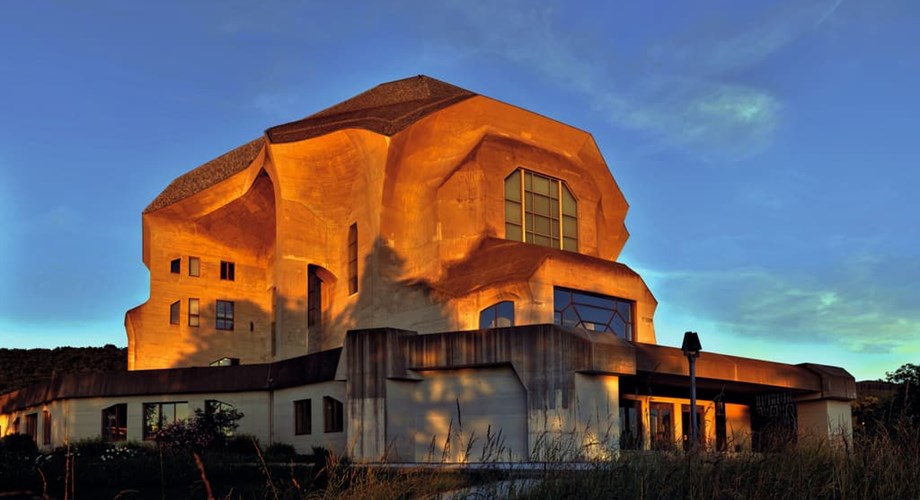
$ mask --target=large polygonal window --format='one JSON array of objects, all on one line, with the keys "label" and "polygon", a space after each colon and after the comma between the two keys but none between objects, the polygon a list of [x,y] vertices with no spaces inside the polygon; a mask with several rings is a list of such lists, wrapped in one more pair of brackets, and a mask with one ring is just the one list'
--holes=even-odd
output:
[{"label": "large polygonal window", "polygon": [[577,202],[564,181],[519,168],[505,179],[505,201],[506,239],[526,242],[548,247],[574,251],[578,251],[577,212]]},{"label": "large polygonal window", "polygon": [[593,331],[615,333],[618,337],[628,340],[633,340],[634,325],[633,314],[634,302],[609,296],[556,287],[554,291],[554,322],[562,326],[582,328]]}]

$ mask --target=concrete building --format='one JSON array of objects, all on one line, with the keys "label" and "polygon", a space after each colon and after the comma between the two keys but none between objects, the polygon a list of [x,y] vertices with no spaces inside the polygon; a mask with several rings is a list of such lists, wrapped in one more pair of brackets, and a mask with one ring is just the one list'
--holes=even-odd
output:
[{"label": "concrete building", "polygon": [[[603,456],[622,448],[669,448],[686,444],[689,412],[687,363],[679,349],[656,345],[654,314],[657,302],[639,275],[616,260],[628,237],[624,222],[628,206],[592,137],[584,131],[427,77],[420,76],[381,85],[305,119],[269,128],[262,136],[174,180],[143,212],[143,259],[150,272],[150,300],[126,313],[129,373],[121,378],[69,377],[0,397],[0,433],[28,431],[48,446],[101,433],[112,439],[146,439],[161,425],[187,416],[194,408],[232,405],[245,413],[240,430],[268,441],[285,441],[305,452],[312,446],[329,446],[361,460],[448,461],[533,460],[555,457]],[[855,397],[855,381],[844,369],[808,364],[793,366],[704,352],[698,361],[702,444],[710,449],[748,449],[778,429],[823,439],[850,432],[849,401]]]}]

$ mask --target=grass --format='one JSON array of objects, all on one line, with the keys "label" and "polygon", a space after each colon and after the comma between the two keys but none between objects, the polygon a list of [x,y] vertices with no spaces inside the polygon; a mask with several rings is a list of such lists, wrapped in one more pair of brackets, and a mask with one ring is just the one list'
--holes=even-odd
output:
[{"label": "grass", "polygon": [[[0,472],[7,480],[18,474],[16,484],[0,482],[4,491],[19,491],[56,498],[81,498],[358,499],[451,498],[473,495],[477,498],[576,498],[583,500],[598,498],[837,499],[920,498],[920,429],[904,425],[893,430],[856,438],[841,445],[803,443],[770,453],[744,453],[620,452],[598,460],[571,462],[549,458],[539,469],[511,464],[488,471],[439,467],[390,468],[355,465],[345,458],[318,449],[313,457],[294,457],[282,446],[270,447],[271,455],[256,445],[250,454],[206,452],[197,457],[190,452],[166,451],[143,445],[114,446],[96,441],[78,443],[49,455],[26,457],[1,456],[8,469]],[[273,461],[272,456],[286,458],[284,462]],[[558,450],[569,450],[570,446],[558,446]]]}]

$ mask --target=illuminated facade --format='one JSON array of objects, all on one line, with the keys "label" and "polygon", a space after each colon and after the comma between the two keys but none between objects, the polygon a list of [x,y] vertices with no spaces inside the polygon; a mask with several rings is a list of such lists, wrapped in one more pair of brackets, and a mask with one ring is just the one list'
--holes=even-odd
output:
[{"label": "illuminated facade", "polygon": [[[269,128],[264,135],[174,180],[143,213],[143,259],[150,272],[150,300],[126,313],[130,371],[120,388],[62,388],[41,403],[23,396],[5,399],[4,415],[31,415],[24,405],[46,408],[93,395],[99,401],[85,413],[102,415],[104,434],[131,439],[147,439],[156,426],[208,404],[230,404],[244,411],[243,431],[308,450],[313,445],[332,446],[363,460],[432,460],[431,442],[453,443],[437,460],[540,459],[548,445],[567,441],[574,455],[601,455],[620,448],[667,448],[687,435],[686,364],[676,349],[655,345],[654,314],[657,302],[639,275],[616,260],[628,237],[624,222],[628,206],[590,134],[536,114],[424,76],[384,84],[305,119]],[[759,413],[792,410],[795,429],[825,438],[836,428],[849,429],[848,402],[855,394],[852,377],[842,369],[812,365],[793,366],[706,353],[699,359],[701,430],[708,447],[749,449],[760,428]],[[502,458],[484,444],[501,431]],[[477,441],[476,457],[460,454],[464,439]],[[159,376],[160,387],[144,385]]]}]

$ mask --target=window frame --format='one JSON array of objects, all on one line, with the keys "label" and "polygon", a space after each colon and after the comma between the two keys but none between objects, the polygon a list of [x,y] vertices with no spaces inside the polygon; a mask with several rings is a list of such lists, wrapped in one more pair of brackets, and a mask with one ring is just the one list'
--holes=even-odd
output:
[{"label": "window frame", "polygon": [[181,256],[180,258],[172,259],[170,262],[170,273],[173,274],[181,274]]},{"label": "window frame", "polygon": [[216,301],[215,315],[215,328],[219,330],[233,331],[235,324],[234,320],[235,310],[234,312],[235,306],[233,301],[221,300],[220,299]]},{"label": "window frame", "polygon": [[[515,326],[514,302],[509,300],[505,300],[497,302],[480,311],[479,320],[479,329],[485,329]],[[510,305],[510,316],[502,315],[500,310],[508,305]],[[510,324],[504,326],[498,322],[503,318],[510,320]],[[490,322],[484,325],[484,321]]]},{"label": "window frame", "polygon": [[42,445],[51,445],[52,419],[51,414],[49,410],[42,410]]},{"label": "window frame", "polygon": [[[565,180],[527,169],[523,167],[518,167],[504,178],[505,202],[505,238],[510,240],[536,244],[541,246],[575,252],[579,251],[578,226],[578,201]],[[544,193],[537,189],[536,185],[538,181],[546,186]],[[539,226],[546,227],[538,230]]]},{"label": "window frame", "polygon": [[191,277],[200,277],[200,257],[190,256],[188,259],[188,275]]},{"label": "window frame", "polygon": [[[636,337],[636,302],[632,300],[598,293],[564,287],[554,286],[553,293],[554,324],[563,326],[580,328],[594,332],[608,332],[628,341],[633,341]],[[591,311],[608,311],[610,315],[606,323],[597,322],[586,318]],[[575,324],[569,324],[565,321],[566,311],[571,307],[578,320]],[[613,326],[617,317],[623,322],[624,331],[622,337]],[[557,299],[560,294],[568,294],[567,300],[561,308]],[[608,301],[612,304],[613,308],[602,307],[600,301]],[[586,323],[594,326],[603,325],[604,329],[586,328]],[[628,317],[624,317],[624,311],[622,307],[627,307]]]},{"label": "window frame", "polygon": [[35,443],[39,442],[38,441],[38,412],[34,412],[25,415],[25,434],[30,436]]},{"label": "window frame", "polygon": [[[101,436],[104,441],[109,442],[118,442],[127,440],[127,403],[116,403],[101,410]],[[107,426],[107,411],[112,410],[114,417],[114,426]]]},{"label": "window frame", "polygon": [[[179,422],[188,420],[188,401],[170,401],[168,402],[157,402],[143,403],[142,408],[142,414],[143,440],[148,441],[156,439],[156,434],[167,426]],[[156,407],[156,429],[152,429],[150,425],[150,420],[148,416],[148,408]],[[171,405],[173,418],[171,422],[167,422],[164,416],[163,408]],[[184,405],[184,417],[179,416],[179,405]]]},{"label": "window frame", "polygon": [[188,326],[193,327],[200,327],[200,299],[196,298],[188,298],[188,309],[187,313],[188,319]]},{"label": "window frame", "polygon": [[231,261],[220,260],[220,280],[225,281],[235,281],[235,262]]},{"label": "window frame", "polygon": [[356,222],[350,225],[348,233],[348,281],[349,295],[352,295],[358,292],[358,231],[357,224]]},{"label": "window frame", "polygon": [[170,316],[169,323],[172,325],[179,325],[181,321],[181,300],[178,300],[170,304]]},{"label": "window frame", "polygon": [[297,400],[293,401],[294,419],[294,435],[308,435],[312,434],[312,398]]},{"label": "window frame", "polygon": [[323,396],[323,407],[324,429],[324,433],[344,432],[344,406],[343,402],[330,396]]}]

